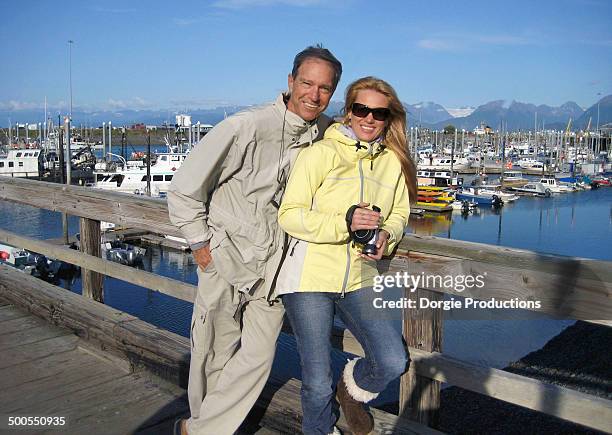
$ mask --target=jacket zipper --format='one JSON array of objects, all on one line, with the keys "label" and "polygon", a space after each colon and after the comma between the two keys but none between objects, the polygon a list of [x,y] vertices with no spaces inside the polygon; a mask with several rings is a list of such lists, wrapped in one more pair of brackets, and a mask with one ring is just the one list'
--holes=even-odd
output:
[{"label": "jacket zipper", "polygon": [[[351,241],[349,240],[347,244],[347,263],[342,287],[341,298],[345,297],[346,288],[350,272],[350,247]],[[359,159],[358,166],[359,170],[360,182],[360,198],[359,203],[363,202],[364,192],[364,180],[362,164],[362,159]],[[370,144],[369,154],[372,149]]]}]

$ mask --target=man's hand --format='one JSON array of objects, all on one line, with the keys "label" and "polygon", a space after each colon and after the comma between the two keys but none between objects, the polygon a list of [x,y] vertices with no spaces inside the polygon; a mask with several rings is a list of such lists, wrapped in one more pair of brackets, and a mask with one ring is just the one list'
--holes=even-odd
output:
[{"label": "man's hand", "polygon": [[376,261],[381,259],[387,247],[389,237],[390,237],[389,233],[385,230],[380,230],[378,235],[378,239],[376,244],[377,250],[376,255],[368,254],[359,254],[359,256],[365,259],[370,260],[374,260]]},{"label": "man's hand", "polygon": [[351,231],[356,232],[354,231],[365,229],[376,229],[380,226],[382,219],[381,213],[365,208],[369,206],[369,203],[362,203],[364,202],[358,204],[358,208],[354,211],[351,223]]},{"label": "man's hand", "polygon": [[208,265],[212,262],[212,258],[209,245],[199,249],[192,252],[194,259],[200,269],[204,271]]}]

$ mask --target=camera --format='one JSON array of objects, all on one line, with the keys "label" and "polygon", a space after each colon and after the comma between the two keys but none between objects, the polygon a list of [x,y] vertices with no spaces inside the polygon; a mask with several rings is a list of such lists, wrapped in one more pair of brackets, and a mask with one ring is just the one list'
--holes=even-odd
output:
[{"label": "camera", "polygon": [[[352,223],[352,216],[357,206],[352,206],[347,213],[347,224],[349,228],[349,233],[352,240],[356,243],[363,245],[362,253],[368,255],[375,255],[377,252],[376,244],[378,240],[379,229],[372,229],[351,231],[350,226]],[[380,213],[381,209],[376,206],[372,206],[372,210]]]}]

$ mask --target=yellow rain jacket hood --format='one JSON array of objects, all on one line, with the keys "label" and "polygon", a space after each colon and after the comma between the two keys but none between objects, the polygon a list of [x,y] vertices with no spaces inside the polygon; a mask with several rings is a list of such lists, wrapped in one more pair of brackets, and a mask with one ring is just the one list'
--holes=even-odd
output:
[{"label": "yellow rain jacket hood", "polygon": [[352,205],[364,202],[380,207],[384,220],[382,228],[390,234],[389,243],[385,255],[389,254],[401,239],[409,218],[409,198],[400,163],[395,154],[383,144],[362,142],[350,137],[349,129],[341,124],[334,124],[325,131],[324,139],[303,150],[299,155],[291,174],[279,212],[279,224],[291,237],[286,257],[279,274],[276,287],[276,294],[308,291],[344,293],[373,285],[373,277],[378,273],[374,261],[358,257],[361,247],[350,241],[346,220],[346,212]]}]

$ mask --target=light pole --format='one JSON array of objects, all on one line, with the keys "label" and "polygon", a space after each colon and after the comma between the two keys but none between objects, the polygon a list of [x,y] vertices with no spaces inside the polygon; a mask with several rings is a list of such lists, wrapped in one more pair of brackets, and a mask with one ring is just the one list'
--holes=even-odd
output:
[{"label": "light pole", "polygon": [[70,119],[72,120],[73,99],[72,96],[72,83],[71,64],[72,66],[71,58],[72,46],[74,42],[73,40],[68,40],[69,48],[69,82],[70,102]]}]

